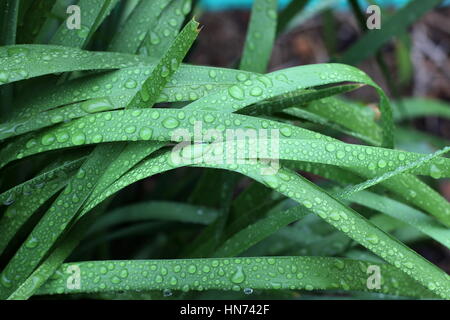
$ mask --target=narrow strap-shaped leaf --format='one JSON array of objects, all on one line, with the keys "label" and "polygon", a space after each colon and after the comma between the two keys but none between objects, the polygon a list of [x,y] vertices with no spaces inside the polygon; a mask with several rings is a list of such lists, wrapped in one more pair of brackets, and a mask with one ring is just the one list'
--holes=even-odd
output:
[{"label": "narrow strap-shaped leaf", "polygon": [[380,97],[380,102],[381,116],[383,131],[383,146],[388,147],[393,147],[393,124],[391,107],[385,93],[371,80],[362,73],[348,66],[336,64],[323,64],[321,65],[310,65],[286,69],[258,77],[253,81],[232,86],[225,91],[216,93],[192,103],[188,106],[192,108],[202,109],[206,108],[211,109],[210,101],[218,101],[222,100],[220,106],[215,107],[217,110],[233,112],[237,111],[253,103],[281,96],[297,90],[314,87],[320,85],[339,83],[345,81],[366,84],[375,88]]},{"label": "narrow strap-shaped leaf", "polygon": [[[392,192],[398,195],[407,202],[435,216],[439,221],[445,225],[450,226],[450,205],[448,201],[437,192],[417,177],[410,174],[405,173],[380,182],[382,186]],[[322,176],[332,179],[339,183],[356,183],[361,182],[357,177],[363,177],[367,179],[371,179],[377,176],[365,169],[357,168],[345,168],[352,173],[351,180],[349,180],[349,174],[331,167],[326,168],[322,165],[313,163],[307,164],[299,162],[290,162],[288,165],[289,168],[301,170],[304,169],[309,172],[316,173]],[[440,171],[430,167],[430,175],[440,176]]]},{"label": "narrow strap-shaped leaf", "polygon": [[[0,152],[0,165],[4,166],[11,161],[40,152],[94,143],[120,141],[144,141],[154,139],[167,142],[177,140],[173,133],[178,128],[183,128],[189,132],[194,132],[196,119],[204,119],[203,129],[215,129],[220,125],[239,129],[244,124],[259,128],[263,128],[269,125],[272,130],[280,130],[280,159],[288,160],[307,161],[364,169],[374,175],[390,171],[411,161],[420,159],[421,155],[402,151],[336,142],[330,139],[326,140],[318,139],[318,134],[293,126],[241,115],[218,112],[194,111],[181,111],[173,109],[154,109],[152,110],[131,110],[107,112],[88,116],[46,131],[31,140],[25,136],[15,143],[9,145]],[[450,175],[450,160],[439,156],[417,167],[411,168],[411,173],[443,177]],[[302,151],[297,153],[292,151],[295,147]],[[153,121],[152,126],[148,125],[149,121]]]},{"label": "narrow strap-shaped leaf", "polygon": [[231,257],[236,256],[252,246],[275,232],[281,228],[289,224],[302,219],[304,217],[310,213],[303,207],[297,206],[282,212],[277,212],[270,214],[264,218],[252,224],[250,224],[245,228],[241,230],[225,241],[223,243],[214,253],[214,257]]},{"label": "narrow strap-shaped leaf", "polygon": [[[301,108],[313,114],[324,118],[343,127],[348,129],[364,138],[364,140],[369,141],[375,145],[381,145],[382,141],[382,131],[378,124],[376,123],[373,115],[367,112],[367,108],[353,102],[333,97],[316,100],[311,102],[307,105]],[[297,106],[291,106],[294,108],[286,109],[283,111],[290,115],[297,116],[296,110],[300,107]]]},{"label": "narrow strap-shaped leaf", "polygon": [[450,248],[450,230],[447,228],[440,225],[434,220],[426,215],[415,209],[397,201],[366,191],[362,191],[349,196],[349,199],[354,202],[381,212],[401,221],[406,224],[410,225],[449,248]]},{"label": "narrow strap-shaped leaf", "polygon": [[404,103],[405,108],[400,113],[399,107],[394,108],[394,120],[399,121],[420,117],[427,116],[437,116],[449,119],[450,117],[450,106],[447,104],[441,101],[430,99],[413,98],[415,99],[406,99],[402,100],[403,105]]},{"label": "narrow strap-shaped leaf", "polygon": [[[122,108],[125,101],[131,97],[129,90],[125,89],[122,95],[97,98],[83,101],[85,102],[75,103],[46,112],[38,113],[39,109],[33,104],[32,114],[37,114],[33,117],[28,113],[25,119],[11,120],[0,126],[0,139],[3,139],[23,134],[32,131],[64,122],[84,116],[90,113],[95,113]],[[360,87],[357,85],[344,85],[330,88],[315,90],[305,90],[290,98],[284,98],[280,101],[252,105],[242,109],[239,113],[243,114],[258,115],[267,113],[270,114],[294,104],[305,104],[311,101],[350,91]],[[184,94],[192,88],[192,84],[184,86],[177,79],[178,86],[171,90],[170,85],[165,87],[159,97],[158,102],[162,102],[161,98],[166,100],[163,102],[172,102],[176,101],[176,96],[183,91]],[[330,108],[319,108],[312,104],[307,110],[316,109],[326,109],[321,112],[325,113]],[[137,86],[137,82],[128,78],[127,82]],[[333,105],[331,98],[329,104],[324,101],[323,105],[328,106]],[[298,115],[288,109],[286,113],[293,115]],[[188,100],[194,97],[191,92],[186,100]],[[353,123],[350,118],[346,123]],[[363,132],[373,132],[367,129]],[[376,133],[382,133],[379,129]],[[371,138],[363,136],[363,138],[371,139]],[[22,115],[25,111],[26,110],[22,110]],[[374,124],[377,130],[379,128]],[[169,95],[165,94],[169,91]],[[50,106],[46,104],[47,108]]]},{"label": "narrow strap-shaped leaf", "polygon": [[139,91],[130,103],[132,108],[138,108],[151,107],[157,100],[161,92],[166,85],[170,78],[170,76],[176,72],[184,57],[199,33],[198,24],[195,20],[191,20],[173,42],[156,66],[152,73],[142,85]]},{"label": "narrow strap-shaped leaf", "polygon": [[101,70],[116,69],[134,66],[151,64],[154,60],[144,57],[128,54],[108,52],[93,52],[72,48],[60,46],[38,45],[16,45],[0,47],[0,58],[2,62],[2,70],[0,73],[0,85],[43,75],[65,72],[87,70]]},{"label": "narrow strap-shaped leaf", "polygon": [[[292,68],[257,77],[249,83],[247,74],[239,75],[241,82],[226,89],[194,102],[188,107],[199,109],[212,108],[210,101],[221,99],[220,107],[216,106],[217,110],[233,112],[255,103],[287,94],[293,91],[323,85],[344,82],[355,82],[369,85],[374,87],[380,95],[380,106],[382,113],[383,138],[384,146],[392,147],[393,137],[392,139],[393,127],[391,109],[385,93],[373,81],[360,71],[348,66],[336,64],[326,64],[322,65],[310,65]],[[94,69],[127,67],[132,60],[137,64],[147,60],[138,57],[115,53],[112,57],[116,57],[117,65],[105,64],[104,59],[111,53],[98,53],[78,51],[74,54],[80,58],[67,61],[63,53],[58,51],[51,66],[55,72]],[[49,69],[32,63],[33,59],[25,55],[26,59],[4,59],[10,64],[7,69],[16,70],[13,65],[18,62],[23,66],[29,65],[30,70],[33,70],[33,76],[51,73]],[[23,75],[19,70],[6,77],[9,81],[22,79],[29,76],[28,72]],[[39,53],[39,47],[33,46],[32,52],[34,56]],[[58,49],[74,53],[73,49]],[[4,57],[8,56],[7,52],[3,52]],[[0,57],[2,57],[2,52],[0,48]],[[121,64],[124,60],[126,63]]]},{"label": "narrow strap-shaped leaf", "polygon": [[[304,217],[307,212],[301,208],[295,207],[284,212],[274,214],[270,215],[247,227],[231,237],[216,251],[216,256],[233,256],[237,255],[256,243],[265,238],[276,230]],[[349,198],[354,194],[359,192],[367,188],[408,170],[414,166],[429,160],[439,155],[444,153],[449,150],[444,149],[432,155],[423,158],[419,160],[378,177],[340,191],[337,196],[344,199]],[[432,219],[424,216],[423,219],[429,219],[437,225]],[[425,226],[425,232],[430,229]],[[439,236],[440,240],[446,239]],[[424,230],[423,226],[420,230]],[[284,217],[280,219],[277,217]],[[440,230],[446,230],[442,228]]]},{"label": "narrow strap-shaped leaf", "polygon": [[135,222],[151,220],[176,221],[189,223],[210,224],[217,216],[217,211],[210,208],[199,206],[195,206],[182,203],[163,201],[150,201],[130,205],[119,208],[107,213],[97,220],[89,232],[93,233],[111,226],[126,222]]},{"label": "narrow strap-shaped leaf", "polygon": [[[403,166],[399,166],[394,170],[386,173],[382,175],[366,181],[357,185],[344,189],[338,196],[346,197],[349,195],[366,189],[393,177],[409,171],[429,161],[450,151],[450,146],[431,154],[423,157],[409,163]],[[439,169],[433,169],[435,170],[430,174],[439,179],[441,174]]]},{"label": "narrow strap-shaped leaf", "polygon": [[277,25],[277,12],[278,0],[255,0],[253,4],[249,27],[248,27],[246,40],[241,60],[240,69],[260,73],[265,73],[270,59],[274,43]]},{"label": "narrow strap-shaped leaf", "polygon": [[[345,93],[360,88],[360,85],[351,85],[340,85],[314,90],[301,90],[284,95],[279,99],[270,100],[252,105],[239,110],[239,113],[255,116],[258,115],[270,115],[293,107],[297,107],[305,105],[308,105],[308,110],[312,109],[309,104],[316,100],[321,101],[328,97]],[[332,98],[327,100],[333,100]]]},{"label": "narrow strap-shaped leaf", "polygon": [[[107,98],[115,108],[122,108],[130,98],[134,96],[143,82],[150,76],[150,70],[154,68],[153,63],[143,67],[132,67],[84,77],[53,86],[47,86],[35,94],[19,97],[15,111],[15,122],[23,121],[46,110],[54,109],[59,106],[69,105],[68,108],[73,107],[69,104],[80,103],[89,104],[91,100]],[[249,78],[256,75],[249,73],[231,69],[186,65],[181,64],[158,98],[158,102],[176,102],[196,100],[206,95],[228,87],[240,81],[243,76]]]},{"label": "narrow strap-shaped leaf", "polygon": [[[240,165],[216,166],[203,164],[202,166],[227,168],[231,170],[240,172],[266,184],[267,185],[297,201],[345,234],[392,264],[436,293],[443,297],[450,297],[450,281],[445,273],[399,242],[371,224],[361,216],[324,192],[312,183],[289,171],[282,169],[274,176],[261,176],[260,170],[265,167],[261,165]],[[103,197],[112,194],[133,182],[154,174],[153,168],[158,167],[160,172],[169,170],[174,167],[170,162],[170,153],[167,153],[166,158],[148,159],[126,174],[118,181],[108,189]],[[388,252],[386,248],[391,248]]]},{"label": "narrow strap-shaped leaf", "polygon": [[[127,289],[136,291],[163,290],[179,290],[183,291],[216,289],[223,290],[267,290],[280,289],[327,290],[325,289],[368,291],[367,284],[367,270],[372,263],[346,259],[319,257],[251,257],[253,258],[213,259],[192,259],[124,261],[99,261],[64,264],[57,274],[56,278],[49,281],[39,290],[37,294],[44,294],[92,292],[115,292]],[[432,297],[428,292],[420,287],[394,268],[385,264],[379,264],[383,283],[380,289],[376,291],[404,296],[416,295]],[[77,289],[68,289],[66,283],[72,266],[79,267],[82,285]],[[345,281],[350,276],[358,281]],[[149,281],[141,281],[143,277]],[[202,280],[205,276],[208,280]]]}]

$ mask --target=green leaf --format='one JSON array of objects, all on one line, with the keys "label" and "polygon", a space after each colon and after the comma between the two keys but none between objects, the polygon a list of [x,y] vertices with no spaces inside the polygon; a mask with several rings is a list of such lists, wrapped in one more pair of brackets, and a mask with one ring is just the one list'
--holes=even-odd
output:
[{"label": "green leaf", "polygon": [[138,203],[118,208],[106,214],[97,220],[90,230],[90,233],[94,233],[98,231],[121,223],[132,222],[137,222],[151,220],[156,220],[173,221],[189,223],[210,224],[217,216],[216,210],[200,206],[194,206],[181,203],[162,201],[151,201],[147,202]]},{"label": "green leaf", "polygon": [[[216,129],[222,127],[239,129],[243,127],[258,128],[268,128],[280,131],[280,159],[286,160],[314,162],[341,166],[351,168],[360,168],[373,175],[385,173],[410,162],[420,159],[422,155],[403,151],[358,145],[343,143],[301,128],[272,121],[241,115],[218,112],[198,111],[181,111],[174,109],[154,109],[147,110],[131,110],[106,112],[87,116],[45,131],[33,138],[25,136],[5,147],[0,153],[0,165],[4,166],[11,161],[42,152],[52,150],[89,144],[125,141],[143,141],[155,139],[159,141],[176,141],[182,136],[174,130],[181,128],[188,134],[193,134],[196,127],[195,119],[205,119],[201,129]],[[439,177],[448,177],[450,173],[450,159],[439,157],[415,168],[411,168],[411,173]],[[208,149],[200,146],[199,151],[207,153]],[[253,141],[257,138],[248,137]],[[296,153],[292,150],[302,150]],[[148,125],[152,120],[152,126]],[[148,145],[153,146],[155,142]]]},{"label": "green leaf", "polygon": [[[65,264],[57,272],[57,277],[44,285],[38,293],[45,294],[91,292],[116,292],[124,290],[142,291],[157,290],[178,290],[182,291],[215,289],[224,290],[245,290],[250,293],[254,290],[294,289],[313,290],[347,290],[368,291],[366,283],[368,266],[372,263],[345,259],[318,257],[253,257],[251,258],[215,259],[116,261],[100,261]],[[394,268],[385,264],[379,264],[384,282],[379,292],[408,296],[417,294],[432,297],[427,291],[422,289]],[[72,290],[67,288],[66,283],[70,275],[70,271],[73,266],[78,267],[81,273],[81,288]],[[350,276],[360,280],[354,281],[345,281]],[[88,274],[98,277],[97,281],[90,278]],[[142,273],[147,281],[141,281]],[[206,275],[209,280],[201,280]]]},{"label": "green leaf", "polygon": [[[445,273],[399,242],[371,224],[364,218],[329,195],[310,182],[288,170],[280,169],[274,176],[261,176],[260,170],[266,166],[259,163],[255,165],[209,165],[203,164],[202,166],[228,169],[240,172],[277,190],[298,202],[344,233],[351,238],[392,264],[442,297],[450,297],[450,281]],[[132,182],[142,179],[155,173],[155,169],[161,172],[175,168],[170,159],[170,151],[165,156],[145,161],[126,174],[107,190],[103,197],[109,196]]]},{"label": "green leaf", "polygon": [[450,248],[450,230],[447,228],[442,226],[432,219],[421,212],[400,202],[368,192],[363,191],[349,196],[349,199],[354,202],[381,212],[401,221],[404,223],[412,226],[419,230],[433,239],[439,242],[448,248]]},{"label": "green leaf", "polygon": [[274,42],[277,25],[277,10],[278,0],[255,0],[253,3],[252,11],[243,53],[241,60],[240,69],[260,73],[265,73],[270,59]]}]

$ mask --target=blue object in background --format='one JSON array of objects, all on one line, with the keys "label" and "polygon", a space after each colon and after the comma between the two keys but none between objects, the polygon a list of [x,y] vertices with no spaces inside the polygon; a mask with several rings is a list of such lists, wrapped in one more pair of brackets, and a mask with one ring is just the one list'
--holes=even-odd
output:
[{"label": "blue object in background", "polygon": [[[206,10],[241,9],[249,9],[254,1],[252,0],[200,0]],[[385,6],[389,6],[400,7],[405,5],[410,0],[377,0],[376,2],[380,5]],[[337,8],[344,9],[348,8],[348,0],[340,0],[336,6]],[[281,8],[285,6],[292,0],[278,0]],[[308,6],[312,7],[318,4],[321,0],[310,0]],[[447,0],[443,3],[450,4],[450,0]],[[426,1],[428,0],[421,0]]]}]

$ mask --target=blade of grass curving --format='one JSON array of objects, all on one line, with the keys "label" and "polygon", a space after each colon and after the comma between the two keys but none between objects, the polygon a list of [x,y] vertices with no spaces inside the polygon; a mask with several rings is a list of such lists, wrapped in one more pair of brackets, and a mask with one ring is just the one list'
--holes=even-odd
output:
[{"label": "blade of grass curving", "polygon": [[[23,120],[44,111],[53,109],[56,107],[79,102],[87,102],[87,100],[108,97],[109,101],[117,108],[122,107],[138,90],[138,85],[144,82],[150,74],[153,65],[142,67],[132,67],[95,75],[82,77],[56,86],[48,86],[41,89],[39,94],[27,95],[17,100],[15,121]],[[181,65],[175,73],[158,98],[158,102],[176,102],[196,100],[208,94],[228,87],[238,82],[238,78],[256,76],[250,73],[229,69],[197,66]]]},{"label": "blade of grass curving", "polygon": [[[178,136],[173,133],[178,128],[182,128],[192,133],[196,129],[195,119],[205,119],[201,129],[215,129],[219,126],[238,129],[248,125],[253,128],[260,128],[269,127],[273,130],[280,130],[280,159],[315,162],[365,170],[367,174],[375,175],[385,173],[409,162],[420,159],[421,155],[403,151],[358,145],[343,143],[297,127],[267,120],[235,114],[216,112],[179,110],[173,109],[155,109],[149,110],[130,110],[106,112],[87,116],[45,131],[31,140],[26,136],[4,148],[0,153],[0,165],[3,166],[11,161],[42,152],[52,150],[89,144],[119,141],[142,141],[154,139],[161,141],[172,141],[177,142]],[[411,172],[415,174],[429,175],[433,177],[447,177],[450,173],[450,159],[439,157],[412,169]],[[292,152],[292,148],[297,148],[302,152]],[[149,120],[153,122],[151,128],[148,124]]]},{"label": "blade of grass curving", "polygon": [[249,71],[260,73],[265,73],[271,56],[272,50],[274,44],[277,25],[277,14],[278,0],[254,0],[248,30],[239,69]]},{"label": "blade of grass curving", "polygon": [[2,61],[2,70],[0,73],[0,85],[49,74],[73,71],[92,70],[103,70],[125,68],[125,67],[151,65],[154,60],[152,59],[128,54],[108,52],[92,52],[68,47],[44,45],[17,45],[0,47],[0,58]]},{"label": "blade of grass curving", "polygon": [[222,243],[222,244],[214,253],[213,257],[232,257],[238,255],[283,227],[287,226],[289,224],[302,219],[304,217],[309,213],[306,209],[300,206],[296,206],[283,212],[277,212],[270,214],[254,223],[248,225]]},{"label": "blade of grass curving", "polygon": [[[431,214],[444,225],[450,226],[450,221],[449,217],[450,213],[450,204],[445,198],[417,177],[407,174],[402,174],[391,179],[383,181],[382,185],[390,191],[402,197],[406,201]],[[429,175],[437,177],[440,176],[439,170],[436,170],[431,167],[432,171]],[[366,174],[365,177],[370,178],[374,177]],[[360,175],[362,175],[362,171],[358,169]]]},{"label": "blade of grass curving", "polygon": [[[126,99],[131,99],[130,90],[125,88],[123,94],[114,96],[96,98],[77,103],[72,104],[45,112],[38,113],[39,109],[33,104],[32,113],[36,115],[31,118],[29,112],[26,118],[13,119],[1,125],[0,126],[0,140],[33,131],[84,116],[89,114],[122,108]],[[359,88],[359,85],[346,85],[329,88],[316,90],[305,90],[294,96],[289,98],[284,98],[279,101],[252,105],[241,110],[239,113],[243,114],[258,115],[264,113],[272,113],[285,108],[288,108],[290,104],[303,104],[318,99],[350,91]],[[184,86],[177,79],[176,93],[170,91],[170,95],[166,95],[170,85],[164,88],[159,99],[161,103],[161,97],[168,102],[176,101],[176,96],[181,92],[191,91],[192,84]],[[133,84],[138,83],[128,78],[126,83]],[[295,111],[286,110],[288,114],[295,115]],[[188,100],[194,97],[192,92],[190,92]],[[368,136],[362,138],[372,141]],[[21,114],[27,112],[22,109]],[[313,109],[315,105],[310,107],[309,110]],[[324,102],[326,106],[332,105]],[[49,108],[48,103],[45,108]],[[366,129],[365,131],[372,132]],[[367,128],[367,126],[360,127]]]},{"label": "blade of grass curving", "polygon": [[400,202],[367,191],[363,191],[348,196],[351,201],[378,211],[391,217],[399,220],[408,225],[410,225],[450,249],[450,233],[449,229],[442,226],[433,219],[419,211]]},{"label": "blade of grass curving", "polygon": [[[91,292],[113,292],[129,290],[135,291],[162,290],[166,289],[183,291],[216,289],[223,290],[250,290],[259,289],[263,290],[284,289],[322,290],[331,289],[368,291],[366,284],[367,275],[366,271],[371,263],[346,259],[319,257],[258,257],[254,258],[218,259],[163,260],[121,261],[99,261],[64,264],[58,272],[58,278],[48,282],[39,290],[38,294],[45,294]],[[413,295],[433,297],[431,295],[394,268],[385,264],[379,264],[381,271],[384,275],[381,292],[408,296]],[[80,268],[82,279],[86,279],[80,289],[68,290],[66,284],[71,266],[76,266]],[[88,280],[88,273],[95,274],[99,279],[98,284]],[[134,276],[143,273],[150,281],[140,281],[141,277]],[[362,280],[347,282],[343,280],[350,276]],[[206,281],[201,280],[206,274],[210,280]],[[103,274],[100,270],[107,270]],[[402,282],[402,286],[397,285]]]},{"label": "blade of grass curving", "polygon": [[[358,70],[349,66],[334,64],[325,64],[321,65],[310,65],[292,68],[257,77],[250,83],[246,80],[250,80],[245,73],[238,77],[243,82],[232,86],[222,91],[209,95],[190,104],[188,108],[208,109],[212,110],[211,101],[221,101],[221,107],[216,106],[217,110],[233,112],[255,103],[285,95],[293,91],[329,84],[334,84],[342,82],[355,82],[369,85],[375,88],[380,96],[380,103],[384,146],[391,146],[393,141],[392,134],[393,129],[392,116],[389,102],[383,91],[369,78],[365,74]],[[79,51],[85,56],[91,56],[90,64],[94,59],[91,55],[96,54]],[[136,55],[132,60],[137,61],[141,61]],[[125,54],[115,54],[124,59]],[[64,61],[65,68],[68,62]],[[271,91],[265,90],[271,88]]]},{"label": "blade of grass curving", "polygon": [[[328,84],[334,84],[344,82],[354,82],[368,85],[375,88],[380,97],[381,118],[383,130],[383,145],[390,148],[393,144],[392,130],[393,131],[392,112],[387,98],[383,91],[371,80],[362,73],[348,66],[336,64],[323,64],[321,65],[310,65],[286,69],[269,74],[260,76],[250,83],[232,86],[225,92],[219,92],[198,100],[190,104],[190,108],[195,108],[202,109],[207,108],[211,110],[211,101],[218,101],[222,100],[219,111],[227,112],[234,112],[254,103],[284,95],[297,90]],[[272,92],[266,93],[265,89],[272,89]]]},{"label": "blade of grass curving", "polygon": [[[394,192],[402,194],[407,200],[412,202],[427,211],[439,217],[448,215],[449,211],[448,204],[445,200],[427,186],[415,178],[413,177],[402,177],[400,182],[387,181],[386,183]],[[274,128],[280,128],[274,123],[266,122],[266,125],[269,124]],[[371,175],[368,175],[367,172],[361,172],[362,175],[371,178]],[[308,135],[313,138],[317,138],[317,134]],[[384,166],[384,160],[380,159],[381,166]],[[403,155],[398,155],[399,159],[403,159]],[[435,169],[433,174],[438,173]],[[135,138],[129,138],[132,139],[139,139],[139,137]],[[264,127],[264,122],[260,126]],[[420,196],[415,197],[416,193]],[[439,203],[438,207],[434,204]],[[303,134],[307,133],[303,130]],[[445,219],[443,223],[447,223]],[[398,187],[400,185],[400,190]]]},{"label": "blade of grass curving", "polygon": [[[123,90],[128,91],[126,96],[121,98],[120,100],[113,103],[111,97],[106,99],[104,95],[111,95],[111,82],[104,83],[104,87],[106,87],[108,91],[102,94],[101,92],[100,100],[86,101],[82,103],[77,105],[78,109],[74,114],[72,108],[68,108],[68,111],[62,110],[53,112],[49,114],[42,115],[42,121],[32,121],[31,127],[35,127],[42,126],[42,122],[44,123],[53,122],[57,122],[65,120],[69,117],[76,117],[82,115],[87,113],[85,112],[93,112],[96,108],[97,111],[106,110],[113,108],[113,104],[117,105],[122,104],[128,104],[130,99],[138,93],[140,89],[136,90],[130,90],[138,87],[138,81],[129,78],[130,73],[127,69],[126,75],[127,79],[125,85],[121,91],[116,94],[123,96],[124,91]],[[172,69],[177,68],[179,63],[176,62],[177,57],[181,55],[185,51],[188,49],[182,49],[182,47],[187,45],[190,41],[187,32],[185,31],[178,41],[172,44],[170,48],[175,50],[172,61],[164,61],[167,65],[162,69],[160,68],[158,76],[162,75],[165,80],[169,79],[167,72]],[[26,121],[22,120],[14,124],[6,124],[3,130],[5,135],[9,136],[14,133],[10,129],[16,126],[27,126]],[[134,76],[139,75],[141,79],[139,79],[139,83],[144,83],[139,86],[141,89],[141,86],[146,86],[145,82],[149,75],[149,74],[142,72],[144,71],[140,69],[138,73],[134,72],[132,73]],[[83,83],[83,87],[81,90],[84,88],[96,88],[100,89],[100,86],[97,84],[95,85],[91,83]],[[47,105],[48,96],[42,100],[43,104]],[[25,112],[19,113],[19,117],[24,116],[28,108],[26,108]],[[211,72],[217,73],[213,70],[209,70],[208,78],[212,78],[210,77]],[[79,94],[80,92],[80,87],[74,90]],[[36,106],[33,99],[33,110],[36,109]],[[186,44],[181,44],[182,40],[186,42]],[[192,73],[190,73],[188,78],[192,77]],[[114,74],[115,81],[118,81]],[[58,88],[58,91],[61,92],[61,88]],[[28,118],[31,115],[27,114]],[[185,73],[186,76],[189,73]],[[67,99],[65,102],[69,102]],[[64,95],[67,96],[67,93]],[[39,110],[39,106],[37,109]],[[33,112],[37,112],[36,110]]]},{"label": "blade of grass curving", "polygon": [[[450,206],[448,201],[437,192],[418,178],[409,174],[402,174],[381,182],[381,185],[388,190],[398,195],[407,202],[431,214],[446,226],[450,226]],[[346,182],[347,173],[342,173],[331,167],[327,168],[323,167],[325,165],[319,165],[312,163],[308,165],[314,167],[312,172],[318,171],[319,175],[327,176],[336,181]],[[346,168],[353,173],[363,178],[370,179],[377,176],[364,169],[356,168]],[[298,170],[308,169],[308,166],[300,162],[290,162],[288,166],[292,169],[300,169]],[[433,173],[430,170],[430,175],[434,175],[438,178],[439,170],[432,169]],[[355,180],[353,182],[349,181],[347,183],[359,183],[360,181]]]},{"label": "blade of grass curving", "polygon": [[[341,192],[338,196],[346,198],[349,195],[366,189],[380,183],[393,177],[412,170],[414,168],[424,164],[429,161],[450,151],[450,146],[449,146],[434,153],[423,157],[417,160],[411,162],[403,166],[399,166],[394,170],[372,179],[366,181],[354,186],[348,187]],[[438,168],[436,173],[431,172],[432,177],[440,178],[440,172]]]},{"label": "blade of grass curving", "polygon": [[[355,133],[366,141],[370,142],[374,145],[381,145],[382,139],[382,133],[381,129],[374,120],[374,117],[368,114],[365,110],[365,108],[355,103],[337,98],[325,98],[313,101],[303,108],[309,112],[328,120],[350,130],[351,132]],[[288,114],[295,116],[298,108],[295,106],[295,108],[283,110]]]},{"label": "blade of grass curving", "polygon": [[418,98],[411,99],[405,99],[401,101],[405,106],[404,110],[400,111],[398,106],[393,108],[393,112],[394,120],[398,122],[400,121],[426,116],[437,116],[445,118],[450,120],[450,112],[449,105],[443,102],[438,100]]},{"label": "blade of grass curving", "polygon": [[[293,208],[281,213],[276,212],[272,215],[268,215],[268,216],[247,227],[231,237],[216,251],[216,256],[220,257],[233,256],[237,255],[255,244],[282,227],[302,218],[308,213],[300,208],[295,207]],[[354,194],[359,192],[384,180],[392,177],[406,171],[439,155],[449,151],[450,147],[445,149],[407,165],[403,167],[399,167],[395,171],[389,172],[381,176],[345,189],[337,193],[337,197],[345,199],[350,197]],[[283,219],[278,219],[278,217],[283,217]],[[442,226],[440,230],[445,230]]]},{"label": "blade of grass curving", "polygon": [[174,221],[187,223],[210,224],[217,216],[217,211],[203,206],[195,206],[178,202],[158,201],[151,201],[147,202],[142,202],[118,208],[106,214],[98,219],[89,231],[90,233],[94,233],[100,230],[106,229],[112,226],[127,222],[135,222],[151,220],[155,220]]},{"label": "blade of grass curving", "polygon": [[360,85],[352,85],[343,85],[328,87],[323,89],[311,90],[301,90],[285,95],[279,99],[266,101],[248,106],[240,109],[238,113],[250,115],[254,116],[259,115],[269,115],[278,112],[280,112],[291,107],[302,106],[317,100],[321,101],[321,99],[355,90],[361,87]]},{"label": "blade of grass curving", "polygon": [[[283,111],[284,114],[308,121],[312,123],[317,124],[326,128],[334,130],[337,132],[343,133],[349,136],[351,136],[373,145],[380,145],[380,140],[374,139],[373,134],[370,136],[364,135],[354,131],[350,130],[345,127],[328,120],[332,116],[330,115],[326,118],[311,112],[308,110],[297,108],[290,108]],[[332,136],[334,133],[324,132],[328,135]]]},{"label": "blade of grass curving", "polygon": [[[240,172],[275,189],[300,203],[351,238],[392,264],[442,297],[448,297],[450,293],[450,282],[446,274],[401,243],[374,226],[361,216],[327,194],[312,183],[293,173],[281,168],[275,176],[261,176],[259,171],[265,166],[263,165],[209,165],[203,164],[202,167],[217,167]],[[164,157],[146,160],[126,174],[106,191],[104,196],[114,194],[118,188],[119,190],[131,183],[153,174],[155,166],[159,168],[159,172],[173,169],[174,165],[170,161],[170,152]],[[390,248],[389,253],[386,248]]]}]

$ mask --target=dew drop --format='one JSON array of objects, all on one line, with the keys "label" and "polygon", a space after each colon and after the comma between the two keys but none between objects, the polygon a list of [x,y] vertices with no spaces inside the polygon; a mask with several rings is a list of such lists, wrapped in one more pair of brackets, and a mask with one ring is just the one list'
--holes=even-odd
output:
[{"label": "dew drop", "polygon": [[162,123],[162,124],[165,128],[170,129],[176,128],[179,124],[179,121],[175,118],[171,117],[167,117]]},{"label": "dew drop", "polygon": [[245,96],[244,93],[244,91],[239,87],[235,85],[232,85],[228,90],[229,93],[232,98],[239,100],[243,100]]}]

